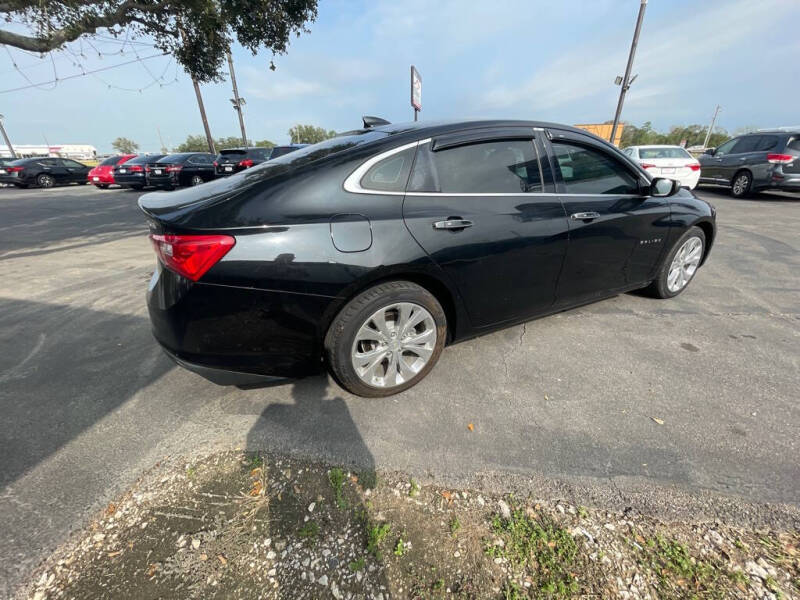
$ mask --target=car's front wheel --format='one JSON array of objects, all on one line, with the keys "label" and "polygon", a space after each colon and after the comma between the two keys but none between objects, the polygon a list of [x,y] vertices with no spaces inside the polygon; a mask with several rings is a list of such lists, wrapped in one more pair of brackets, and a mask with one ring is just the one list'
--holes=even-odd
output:
[{"label": "car's front wheel", "polygon": [[703,230],[697,226],[693,226],[679,238],[665,258],[657,273],[655,279],[646,290],[652,295],[659,298],[671,298],[681,293],[693,278],[701,262],[704,255],[706,239]]},{"label": "car's front wheel", "polygon": [[344,388],[357,395],[369,397],[385,397],[405,390],[416,384],[428,374],[438,360],[444,346],[447,333],[446,315],[436,297],[423,287],[409,281],[392,281],[377,285],[363,292],[346,304],[331,324],[325,339],[326,358],[333,375]]},{"label": "car's front wheel", "polygon": [[190,185],[193,186],[201,185],[204,181],[204,180],[201,176],[197,175],[193,175],[190,180]]}]

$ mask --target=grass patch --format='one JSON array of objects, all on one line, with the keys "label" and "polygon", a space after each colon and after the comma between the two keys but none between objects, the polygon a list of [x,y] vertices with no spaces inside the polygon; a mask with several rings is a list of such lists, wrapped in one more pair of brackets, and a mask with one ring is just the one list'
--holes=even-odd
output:
[{"label": "grass patch", "polygon": [[686,545],[658,534],[645,541],[645,557],[639,562],[651,569],[656,574],[659,590],[663,596],[675,596],[682,597],[690,592],[692,597],[703,598],[711,598],[720,597],[724,593],[717,584],[722,571],[709,563],[691,556]]},{"label": "grass patch", "polygon": [[491,556],[505,558],[517,570],[528,568],[534,581],[531,591],[554,598],[566,598],[577,592],[579,587],[573,574],[578,550],[577,544],[568,531],[560,527],[548,517],[535,518],[516,506],[512,511],[510,519],[506,519],[498,515],[493,518],[491,525],[492,531],[503,540],[505,546],[489,545],[485,551]]},{"label": "grass patch", "polygon": [[337,506],[340,510],[347,508],[347,503],[343,494],[343,490],[345,479],[345,474],[341,468],[334,468],[329,471],[328,476],[329,481],[334,492],[335,502]]},{"label": "grass patch", "polygon": [[379,547],[391,531],[391,526],[387,523],[380,525],[373,525],[367,528],[367,541],[366,548],[376,559],[381,560],[382,556]]},{"label": "grass patch", "polygon": [[420,491],[420,487],[417,481],[412,478],[410,478],[410,485],[409,496],[411,497],[415,497],[419,495]]},{"label": "grass patch", "polygon": [[314,521],[307,521],[303,526],[298,532],[299,537],[305,540],[311,544],[316,543],[317,538],[319,534],[320,529],[318,524]]},{"label": "grass patch", "polygon": [[461,528],[461,524],[457,516],[454,515],[449,522],[449,528],[451,535],[455,536]]},{"label": "grass patch", "polygon": [[364,569],[366,562],[364,557],[359,557],[358,559],[349,563],[349,569],[353,572],[360,571]]},{"label": "grass patch", "polygon": [[404,542],[402,536],[398,538],[393,551],[394,555],[400,557],[404,555],[405,551],[405,547]]}]

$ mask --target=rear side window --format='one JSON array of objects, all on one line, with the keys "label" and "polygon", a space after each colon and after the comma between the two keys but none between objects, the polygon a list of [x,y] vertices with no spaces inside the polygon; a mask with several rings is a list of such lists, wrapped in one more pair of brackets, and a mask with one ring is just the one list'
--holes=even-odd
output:
[{"label": "rear side window", "polygon": [[249,155],[252,158],[259,160],[268,160],[270,153],[270,149],[264,148],[254,149],[250,150]]},{"label": "rear side window", "polygon": [[75,161],[68,159],[62,159],[62,162],[65,167],[72,168],[82,168],[85,166]]},{"label": "rear side window", "polygon": [[271,151],[270,158],[276,158],[290,153],[296,149],[290,146],[285,146],[283,147],[274,147]]},{"label": "rear side window", "polygon": [[405,190],[416,148],[412,147],[379,161],[369,169],[361,179],[360,184],[363,189],[385,191],[393,191],[400,192]]},{"label": "rear side window", "polygon": [[424,160],[420,162],[420,170],[431,169],[435,172],[437,191],[444,193],[524,193],[543,191],[541,171],[532,140],[493,140],[484,142],[448,148],[429,153],[428,159],[431,164],[426,165]]},{"label": "rear side window", "polygon": [[554,142],[552,146],[555,154],[557,167],[560,172],[567,193],[576,194],[638,194],[638,182],[636,177],[613,158],[598,150],[574,144],[562,142]]},{"label": "rear side window", "polygon": [[744,136],[738,141],[731,152],[731,154],[738,154],[751,152],[755,151],[759,142],[759,138],[762,136]]},{"label": "rear side window", "polygon": [[777,147],[778,143],[778,137],[769,135],[759,136],[759,138],[755,150],[758,151],[766,151],[773,150]]}]

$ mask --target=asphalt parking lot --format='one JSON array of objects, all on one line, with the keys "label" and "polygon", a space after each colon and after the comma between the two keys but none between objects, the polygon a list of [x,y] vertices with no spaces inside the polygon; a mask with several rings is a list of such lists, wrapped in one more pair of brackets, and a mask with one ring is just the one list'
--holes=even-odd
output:
[{"label": "asphalt parking lot", "polygon": [[165,455],[205,453],[213,449],[237,447],[274,450],[359,466],[402,470],[422,476],[466,481],[477,473],[508,473],[546,480],[584,482],[615,495],[634,488],[657,496],[672,488],[694,494],[724,494],[754,502],[797,504],[800,493],[798,382],[800,371],[800,198],[769,193],[739,202],[711,189],[698,192],[718,207],[719,236],[708,263],[682,296],[665,302],[629,294],[450,347],[430,376],[405,394],[381,400],[356,398],[323,377],[252,389],[218,387],[171,364],[150,337],[144,294],[154,261],[134,191],[100,191],[86,186],[46,190],[0,189],[0,549],[0,597],[89,516]]}]

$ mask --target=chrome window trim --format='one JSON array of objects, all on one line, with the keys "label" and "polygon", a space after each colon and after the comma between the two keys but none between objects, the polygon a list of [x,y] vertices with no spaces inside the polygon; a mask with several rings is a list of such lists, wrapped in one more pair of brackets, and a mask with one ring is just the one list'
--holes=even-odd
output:
[{"label": "chrome window trim", "polygon": [[387,151],[377,155],[369,159],[363,163],[345,179],[343,186],[345,191],[353,193],[376,195],[383,195],[404,196],[407,192],[401,191],[371,190],[361,187],[361,180],[369,169],[377,163],[384,159],[409,149],[431,141],[431,137],[426,139],[409,143]]}]

